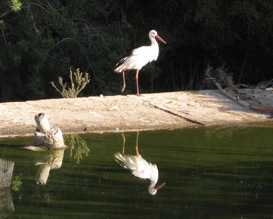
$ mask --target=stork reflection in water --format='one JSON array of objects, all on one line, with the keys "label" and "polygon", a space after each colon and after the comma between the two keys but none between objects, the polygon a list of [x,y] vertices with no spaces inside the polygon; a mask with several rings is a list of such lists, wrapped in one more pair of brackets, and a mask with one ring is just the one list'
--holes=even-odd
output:
[{"label": "stork reflection in water", "polygon": [[128,169],[132,172],[133,175],[142,179],[149,179],[152,181],[151,182],[148,188],[148,192],[152,195],[155,195],[159,189],[163,187],[166,184],[164,183],[158,186],[156,186],[156,184],[158,180],[158,169],[156,164],[153,164],[148,162],[144,159],[142,157],[139,153],[138,148],[139,132],[137,132],[136,144],[135,148],[136,152],[136,155],[125,155],[125,145],[126,139],[124,134],[122,132],[123,143],[123,147],[122,154],[118,152],[114,154],[116,160],[123,168]]}]

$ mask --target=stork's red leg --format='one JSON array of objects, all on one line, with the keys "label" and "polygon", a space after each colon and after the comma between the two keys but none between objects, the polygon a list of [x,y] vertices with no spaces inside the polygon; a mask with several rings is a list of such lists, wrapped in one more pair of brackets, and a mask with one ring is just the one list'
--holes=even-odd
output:
[{"label": "stork's red leg", "polygon": [[123,80],[123,86],[121,92],[124,92],[126,86],[125,79],[125,71],[122,72]]},{"label": "stork's red leg", "polygon": [[125,145],[126,139],[124,133],[120,133],[122,134],[123,141],[123,145],[122,154],[126,153],[125,152]]},{"label": "stork's red leg", "polygon": [[140,96],[139,92],[138,79],[139,69],[137,69],[136,72],[135,79],[136,77],[136,82],[137,92],[137,96]]},{"label": "stork's red leg", "polygon": [[136,155],[139,156],[138,146],[139,138],[139,131],[137,131],[136,144],[135,148],[136,150]]}]

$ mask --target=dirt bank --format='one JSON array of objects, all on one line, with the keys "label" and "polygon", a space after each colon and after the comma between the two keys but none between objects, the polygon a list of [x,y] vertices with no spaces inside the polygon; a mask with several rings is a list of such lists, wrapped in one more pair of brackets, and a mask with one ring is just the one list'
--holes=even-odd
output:
[{"label": "dirt bank", "polygon": [[[140,97],[133,95],[127,95],[107,96],[65,99],[52,99],[32,101],[0,103],[0,137],[14,135],[32,135],[36,126],[34,119],[35,114],[42,112],[47,115],[52,126],[60,127],[64,133],[74,132],[79,133],[83,132],[126,131],[141,129],[147,130],[190,127],[197,126],[205,126],[227,124],[234,124],[255,122],[272,121],[269,115],[246,109],[235,103],[221,94],[216,90],[204,90],[193,92],[174,92],[164,93],[144,94]],[[260,91],[260,96],[265,105],[272,106],[272,92],[264,91]]]}]

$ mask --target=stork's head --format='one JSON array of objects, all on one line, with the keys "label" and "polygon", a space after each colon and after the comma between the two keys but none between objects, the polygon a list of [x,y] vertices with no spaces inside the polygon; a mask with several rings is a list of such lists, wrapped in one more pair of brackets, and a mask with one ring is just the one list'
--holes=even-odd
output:
[{"label": "stork's head", "polygon": [[150,185],[149,186],[148,191],[151,195],[155,195],[159,189],[160,189],[167,183],[160,184],[162,185],[155,186],[158,180],[158,174],[159,176],[157,165],[153,164],[150,164],[150,177],[149,177],[151,181]]},{"label": "stork's head", "polygon": [[154,38],[158,35],[157,31],[153,30],[152,29],[149,33],[149,37],[153,37]]},{"label": "stork's head", "polygon": [[159,189],[161,189],[166,183],[165,182],[163,183],[162,184],[155,187],[153,187],[149,186],[148,190],[151,195],[155,195]]},{"label": "stork's head", "polygon": [[158,35],[157,31],[153,30],[152,29],[149,33],[149,38],[152,39],[150,38],[155,38],[159,40],[165,44],[167,43]]}]

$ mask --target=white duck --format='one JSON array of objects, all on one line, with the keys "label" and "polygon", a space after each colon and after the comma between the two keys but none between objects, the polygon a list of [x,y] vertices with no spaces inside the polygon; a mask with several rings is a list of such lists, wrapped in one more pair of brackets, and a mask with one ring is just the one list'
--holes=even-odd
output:
[{"label": "white duck", "polygon": [[149,33],[149,37],[151,41],[151,45],[149,46],[142,46],[133,50],[130,56],[125,57],[118,62],[115,67],[114,71],[117,72],[122,72],[123,78],[123,83],[122,92],[124,91],[126,86],[125,79],[125,72],[126,70],[135,69],[136,71],[136,76],[135,74],[137,91],[137,96],[140,96],[139,91],[138,80],[138,76],[140,69],[148,63],[157,60],[159,53],[159,48],[158,44],[156,40],[157,39],[166,44],[166,43],[158,34],[155,30],[151,30]]},{"label": "white duck", "polygon": [[125,148],[125,137],[123,133],[122,132],[123,142],[123,152],[122,154],[118,152],[114,155],[116,160],[123,168],[128,169],[132,172],[133,175],[142,179],[149,179],[152,181],[151,182],[148,188],[148,192],[152,195],[155,195],[159,189],[163,187],[166,184],[164,183],[156,187],[156,184],[158,180],[158,169],[156,164],[153,164],[148,162],[144,159],[142,157],[139,153],[138,150],[138,142],[139,132],[137,132],[136,147],[135,146],[136,151],[136,155],[135,156],[131,155],[126,155],[124,154]]}]

